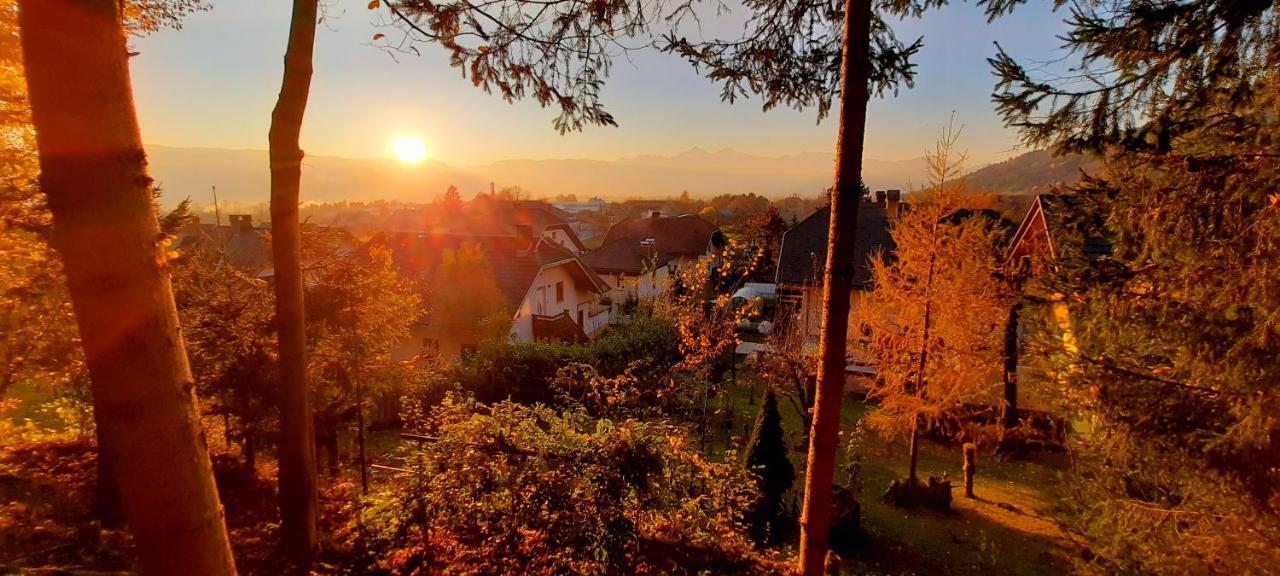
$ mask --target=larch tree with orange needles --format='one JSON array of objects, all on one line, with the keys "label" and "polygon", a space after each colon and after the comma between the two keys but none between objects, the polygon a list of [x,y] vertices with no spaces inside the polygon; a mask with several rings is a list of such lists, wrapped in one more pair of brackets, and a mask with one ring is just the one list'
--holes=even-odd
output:
[{"label": "larch tree with orange needles", "polygon": [[891,436],[909,436],[910,448],[907,484],[913,488],[918,485],[917,466],[921,428],[959,403],[988,400],[1000,385],[1000,353],[1003,346],[1003,325],[1012,295],[999,276],[1000,231],[990,219],[978,213],[959,212],[967,206],[963,181],[958,179],[965,158],[954,150],[960,132],[948,128],[928,157],[931,186],[913,195],[912,204],[895,223],[892,232],[896,248],[892,258],[877,258],[871,263],[874,288],[860,306],[859,318],[871,330],[870,354],[877,366],[877,377],[868,397],[880,400],[869,421],[872,426]]}]

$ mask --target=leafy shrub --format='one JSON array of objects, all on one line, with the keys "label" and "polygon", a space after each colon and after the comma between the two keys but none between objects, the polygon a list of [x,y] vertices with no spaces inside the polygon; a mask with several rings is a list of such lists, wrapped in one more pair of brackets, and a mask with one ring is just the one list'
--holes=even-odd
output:
[{"label": "leafy shrub", "polygon": [[519,343],[488,347],[480,354],[457,365],[449,376],[452,380],[484,402],[494,402],[507,399],[528,403],[553,403],[558,398],[550,383],[561,367],[576,363],[592,365],[603,376],[611,378],[623,374],[636,359],[646,359],[650,362],[641,379],[664,377],[681,358],[677,343],[679,338],[674,326],[662,319],[642,319],[632,324],[623,326],[586,345]]},{"label": "leafy shrub", "polygon": [[687,446],[684,433],[664,426],[628,420],[617,423],[595,419],[580,410],[558,413],[549,407],[500,402],[487,407],[451,394],[433,415],[435,441],[408,455],[408,470],[371,498],[361,523],[369,535],[365,571],[402,574],[477,573],[528,573],[643,574],[672,573],[763,573],[774,565],[756,553],[745,535],[744,516],[755,496],[755,481],[736,466],[707,462]]}]

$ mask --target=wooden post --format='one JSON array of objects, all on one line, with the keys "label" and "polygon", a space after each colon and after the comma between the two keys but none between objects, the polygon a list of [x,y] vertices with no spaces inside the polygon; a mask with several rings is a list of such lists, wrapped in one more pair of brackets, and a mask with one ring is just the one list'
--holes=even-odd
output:
[{"label": "wooden post", "polygon": [[968,498],[975,498],[973,489],[974,477],[976,470],[976,465],[975,461],[976,453],[976,445],[973,443],[965,443],[963,446],[963,454],[964,460],[963,467],[965,496]]}]

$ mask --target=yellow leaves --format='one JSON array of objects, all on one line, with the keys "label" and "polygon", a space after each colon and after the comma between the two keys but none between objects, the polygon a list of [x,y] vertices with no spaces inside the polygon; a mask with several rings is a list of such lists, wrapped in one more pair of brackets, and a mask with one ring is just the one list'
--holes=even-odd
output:
[{"label": "yellow leaves", "polygon": [[370,0],[367,6],[367,10],[374,10],[380,7],[380,0]]}]

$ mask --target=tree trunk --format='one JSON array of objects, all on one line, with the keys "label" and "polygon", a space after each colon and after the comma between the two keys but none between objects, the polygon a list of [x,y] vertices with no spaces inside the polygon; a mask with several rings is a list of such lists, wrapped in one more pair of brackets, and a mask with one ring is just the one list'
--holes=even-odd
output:
[{"label": "tree trunk", "polygon": [[919,437],[920,417],[916,416],[912,424],[909,445],[909,459],[908,480],[909,484],[913,487],[918,484],[918,476],[917,469],[920,439]]},{"label": "tree trunk", "polygon": [[119,496],[119,490],[113,474],[109,454],[104,448],[105,444],[102,433],[102,426],[96,426],[97,443],[96,480],[93,496],[93,513],[103,528],[117,528],[124,524],[124,519]]},{"label": "tree trunk", "polygon": [[1018,425],[1019,418],[1018,414],[1017,399],[1018,328],[1021,303],[1017,303],[1010,307],[1005,327],[1002,355],[1004,379],[1003,395],[1004,399],[1001,422],[1004,430],[1012,429]]},{"label": "tree trunk", "polygon": [[974,479],[976,472],[976,445],[972,443],[965,443],[963,446],[963,462],[964,484],[965,496],[968,498],[975,498],[974,489]]},{"label": "tree trunk", "polygon": [[246,430],[244,436],[242,449],[245,469],[249,477],[252,478],[256,476],[256,461],[257,449],[256,432]]},{"label": "tree trunk", "polygon": [[299,143],[300,132],[309,94],[318,0],[295,0],[284,66],[282,86],[271,120],[269,138],[270,154],[272,239],[277,323],[279,342],[281,389],[279,461],[279,500],[282,523],[282,548],[289,562],[301,573],[308,571],[316,543],[317,485],[311,403],[306,377],[304,305],[300,258],[299,200],[302,153]]},{"label": "tree trunk", "polygon": [[152,202],[152,190],[132,99],[125,38],[118,0],[23,0],[19,12],[25,68],[42,172],[40,180],[54,218],[54,243],[61,255],[91,378],[95,417],[103,440],[101,450],[119,490],[125,516],[135,538],[142,573],[221,575],[236,573],[209,458],[204,443],[192,378],[187,361]]},{"label": "tree trunk", "polygon": [[836,146],[836,161],[827,256],[825,267],[818,381],[806,473],[803,510],[801,521],[800,568],[805,576],[822,575],[828,545],[833,481],[845,377],[850,291],[855,270],[855,242],[858,210],[861,197],[862,163],[867,104],[869,96],[871,0],[844,0],[845,39],[843,44],[840,117]]}]

